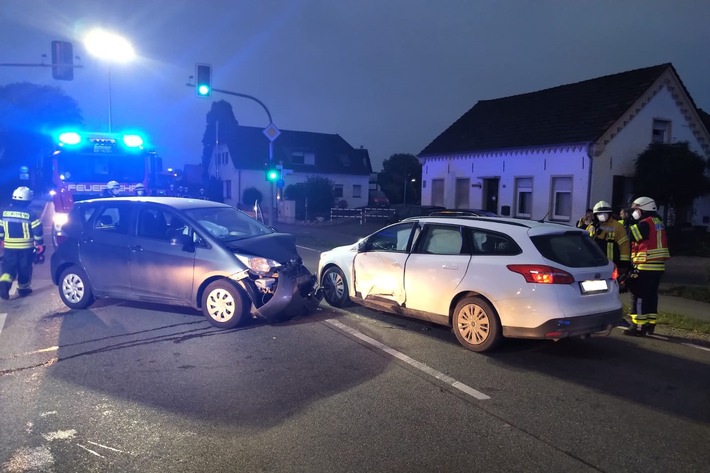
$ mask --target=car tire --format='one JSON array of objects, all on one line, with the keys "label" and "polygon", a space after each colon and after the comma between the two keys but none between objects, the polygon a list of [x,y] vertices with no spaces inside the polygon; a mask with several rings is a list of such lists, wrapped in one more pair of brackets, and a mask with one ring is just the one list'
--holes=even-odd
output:
[{"label": "car tire", "polygon": [[327,303],[334,307],[342,307],[348,305],[350,301],[347,281],[343,272],[337,267],[329,267],[324,273],[321,280],[321,286],[323,289],[323,296]]},{"label": "car tire", "polygon": [[249,310],[246,297],[240,289],[230,282],[225,280],[218,280],[209,284],[205,290],[202,297],[202,309],[203,313],[212,326],[225,329],[234,328],[240,324]]},{"label": "car tire", "polygon": [[65,305],[73,309],[84,309],[90,306],[95,300],[91,287],[85,272],[77,266],[72,266],[63,270],[58,280],[58,288],[60,297]]},{"label": "car tire", "polygon": [[492,306],[486,301],[479,297],[467,297],[458,302],[454,311],[452,323],[454,333],[461,344],[469,350],[480,353],[486,352],[495,348],[502,341],[502,331],[499,318]]}]

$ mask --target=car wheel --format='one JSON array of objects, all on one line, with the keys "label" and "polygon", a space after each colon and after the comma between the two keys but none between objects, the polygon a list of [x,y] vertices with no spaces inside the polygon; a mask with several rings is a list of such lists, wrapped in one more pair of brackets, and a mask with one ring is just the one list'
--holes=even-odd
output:
[{"label": "car wheel", "polygon": [[223,280],[218,280],[209,284],[203,293],[202,304],[202,309],[205,316],[212,325],[221,328],[233,328],[237,326],[248,312],[248,306],[246,302],[246,298],[240,289],[230,282]]},{"label": "car wheel", "polygon": [[90,306],[94,301],[94,296],[87,277],[84,271],[75,265],[63,270],[60,276],[58,286],[60,297],[65,305],[73,309],[84,309]]},{"label": "car wheel", "polygon": [[325,272],[322,278],[321,285],[323,289],[323,296],[326,301],[329,304],[334,307],[342,307],[348,304],[350,299],[349,299],[347,282],[344,273],[337,267],[330,267]]},{"label": "car wheel", "polygon": [[457,304],[453,316],[453,330],[459,342],[466,348],[472,351],[481,353],[492,350],[502,341],[502,332],[499,318],[491,305],[480,297],[466,297]]}]

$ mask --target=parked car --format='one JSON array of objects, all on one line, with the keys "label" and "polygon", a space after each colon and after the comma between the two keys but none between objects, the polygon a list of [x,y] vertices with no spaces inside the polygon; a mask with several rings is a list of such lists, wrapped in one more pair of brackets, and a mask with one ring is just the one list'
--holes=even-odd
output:
[{"label": "parked car", "polygon": [[379,190],[369,190],[368,207],[383,207],[385,208],[390,206],[390,202],[388,198],[385,193]]},{"label": "parked car", "polygon": [[388,223],[393,223],[402,220],[406,218],[431,215],[430,214],[436,211],[445,210],[445,207],[441,206],[427,205],[407,205],[397,204],[390,207],[393,212],[393,215]]},{"label": "parked car", "polygon": [[468,216],[491,217],[498,217],[499,215],[494,212],[489,211],[481,209],[444,209],[442,210],[435,210],[428,215],[433,216]]},{"label": "parked car", "polygon": [[388,226],[350,245],[338,247],[320,254],[318,276],[326,300],[331,306],[340,307],[352,302],[377,310],[413,317],[452,327],[458,342],[471,351],[484,352],[495,348],[504,337],[546,339],[555,340],[609,330],[623,317],[615,267],[584,231],[566,225],[508,218],[468,217],[420,217],[407,219]]},{"label": "parked car", "polygon": [[192,307],[202,311],[210,323],[220,328],[233,328],[248,317],[262,317],[270,321],[314,310],[321,300],[315,288],[316,277],[308,271],[297,252],[294,238],[291,234],[279,233],[229,205],[198,199],[163,197],[127,197],[108,199],[97,199],[75,203],[63,228],[67,236],[51,257],[51,276],[63,302],[73,310],[89,307],[97,297],[110,297]]}]

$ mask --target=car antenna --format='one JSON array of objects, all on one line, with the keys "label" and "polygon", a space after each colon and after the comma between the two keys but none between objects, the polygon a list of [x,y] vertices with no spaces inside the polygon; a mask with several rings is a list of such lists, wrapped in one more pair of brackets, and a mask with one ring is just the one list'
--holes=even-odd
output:
[{"label": "car antenna", "polygon": [[538,222],[543,223],[545,222],[545,220],[548,216],[550,212],[549,209],[548,211],[543,218],[538,221]]}]

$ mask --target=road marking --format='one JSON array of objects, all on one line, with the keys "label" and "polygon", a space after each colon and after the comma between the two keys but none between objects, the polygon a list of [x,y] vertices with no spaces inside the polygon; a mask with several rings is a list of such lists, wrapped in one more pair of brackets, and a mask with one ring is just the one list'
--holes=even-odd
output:
[{"label": "road marking", "polygon": [[100,454],[99,453],[84,446],[78,443],[76,445],[92,454],[97,456],[101,458],[106,458]]},{"label": "road marking", "polygon": [[0,333],[1,335],[4,325],[7,315],[7,313],[0,313]]},{"label": "road marking", "polygon": [[87,442],[93,445],[100,447],[117,452],[121,453],[125,453],[124,451],[108,446],[100,444],[95,442],[89,441],[87,439]]},{"label": "road marking", "polygon": [[491,398],[483,393],[472,388],[425,364],[415,360],[408,356],[383,344],[360,332],[336,320],[328,319],[325,322],[373,346],[421,371],[454,388],[459,390],[464,393],[479,400],[484,400]]},{"label": "road marking", "polygon": [[684,345],[694,348],[707,351],[710,351],[710,348],[705,347],[697,345],[690,343],[681,343]]}]

